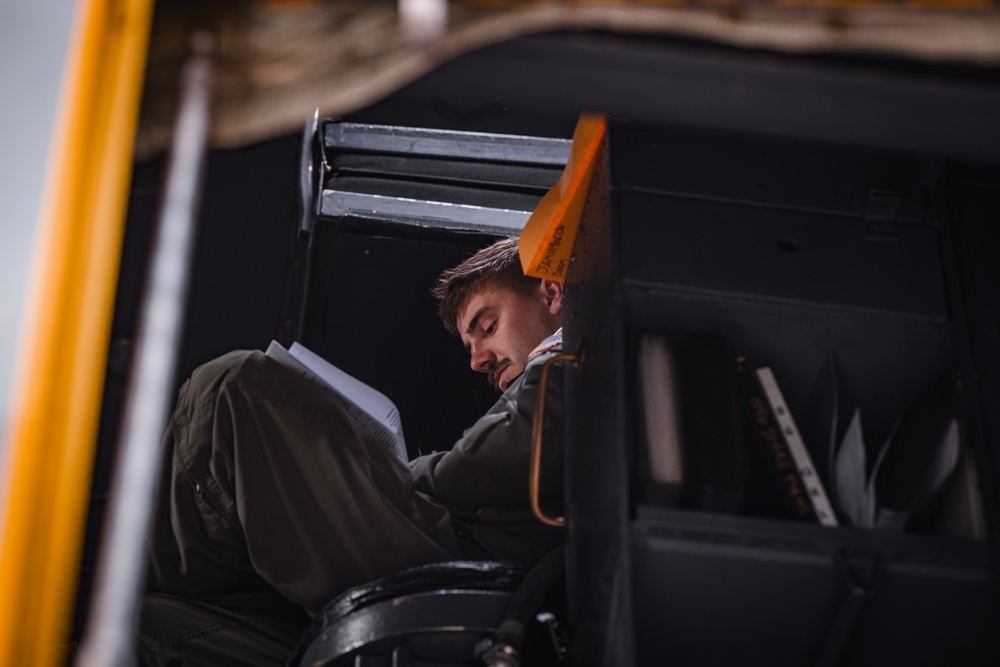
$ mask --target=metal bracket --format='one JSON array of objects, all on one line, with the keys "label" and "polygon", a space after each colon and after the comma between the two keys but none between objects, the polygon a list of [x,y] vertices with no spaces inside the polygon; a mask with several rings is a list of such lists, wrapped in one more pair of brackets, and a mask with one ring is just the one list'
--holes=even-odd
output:
[{"label": "metal bracket", "polygon": [[299,168],[299,216],[299,235],[307,234],[311,231],[315,217],[318,213],[322,176],[325,160],[319,147],[319,109],[316,109],[313,115],[306,123],[303,132]]},{"label": "metal bracket", "polygon": [[396,154],[409,154],[506,163],[564,166],[568,162],[572,141],[567,139],[462,131],[338,122],[326,123],[323,129],[323,144],[329,149]]}]

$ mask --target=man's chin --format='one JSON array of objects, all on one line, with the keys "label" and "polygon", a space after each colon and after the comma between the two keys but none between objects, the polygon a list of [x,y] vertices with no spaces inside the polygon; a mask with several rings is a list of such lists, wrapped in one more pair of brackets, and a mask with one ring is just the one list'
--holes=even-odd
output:
[{"label": "man's chin", "polygon": [[505,391],[506,387],[502,386],[506,372],[508,366],[503,366],[487,374],[487,383],[493,388],[499,391]]},{"label": "man's chin", "polygon": [[490,374],[490,382],[496,389],[502,392],[507,390],[509,387],[520,374],[511,364],[508,364],[500,369],[494,374]]}]

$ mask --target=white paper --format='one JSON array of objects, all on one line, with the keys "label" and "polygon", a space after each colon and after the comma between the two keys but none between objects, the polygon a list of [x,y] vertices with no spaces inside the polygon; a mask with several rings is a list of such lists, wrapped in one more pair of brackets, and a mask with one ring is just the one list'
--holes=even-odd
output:
[{"label": "white paper", "polygon": [[297,342],[286,350],[278,341],[272,341],[265,354],[289,367],[302,373],[333,393],[351,417],[355,419],[363,429],[367,431],[404,461],[408,459],[399,412],[393,402],[382,393],[343,371],[320,356]]},{"label": "white paper", "polygon": [[837,452],[835,461],[834,492],[838,506],[853,526],[861,528],[872,528],[874,521],[874,504],[866,476],[866,452],[862,430],[860,409],[855,409],[854,413]]}]

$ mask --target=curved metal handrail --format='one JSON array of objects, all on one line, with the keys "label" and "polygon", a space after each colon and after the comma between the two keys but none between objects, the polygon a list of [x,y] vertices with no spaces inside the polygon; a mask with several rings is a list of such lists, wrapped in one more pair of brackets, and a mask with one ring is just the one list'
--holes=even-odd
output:
[{"label": "curved metal handrail", "polygon": [[539,499],[541,457],[543,441],[545,407],[549,369],[556,363],[563,361],[571,361],[578,367],[583,363],[583,355],[582,350],[577,353],[559,353],[544,362],[539,377],[532,432],[532,443],[530,465],[529,492],[532,511],[539,520],[548,525],[556,527],[566,527],[567,521],[565,517],[551,517],[542,510]]}]

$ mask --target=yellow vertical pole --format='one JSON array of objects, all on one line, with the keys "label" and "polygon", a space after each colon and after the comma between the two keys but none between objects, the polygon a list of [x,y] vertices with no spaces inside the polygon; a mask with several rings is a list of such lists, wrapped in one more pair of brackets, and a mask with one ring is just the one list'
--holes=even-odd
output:
[{"label": "yellow vertical pole", "polygon": [[111,319],[132,164],[132,152],[152,15],[153,0],[80,0],[66,67],[49,159],[43,211],[32,266],[31,284],[11,388],[12,402],[7,442],[0,530],[0,664],[43,666],[63,663],[77,580],[89,495]]}]

